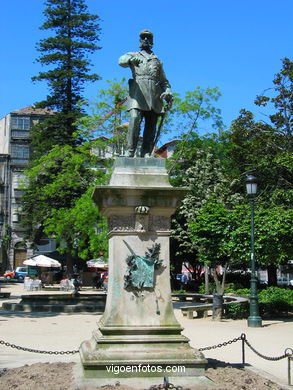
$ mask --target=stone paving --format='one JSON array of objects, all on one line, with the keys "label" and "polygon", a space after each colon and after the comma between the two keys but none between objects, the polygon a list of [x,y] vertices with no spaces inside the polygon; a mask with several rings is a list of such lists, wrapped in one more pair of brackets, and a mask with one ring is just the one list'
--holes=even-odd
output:
[{"label": "stone paving", "polygon": [[[53,350],[77,350],[81,342],[90,338],[100,316],[93,313],[28,313],[0,311],[0,339],[15,344],[36,349]],[[182,315],[180,309],[175,309],[175,315],[184,329],[183,333],[189,338],[192,346],[198,348],[215,345],[238,337],[244,332],[248,340],[256,350],[267,356],[281,356],[286,348],[293,348],[293,319],[271,320],[263,321],[263,328],[247,328],[247,320],[230,320],[214,321],[210,318],[188,319]],[[49,355],[27,352],[0,345],[0,368],[10,368],[40,362],[79,362],[79,354],[69,355]],[[246,362],[263,371],[278,378],[279,382],[286,384],[288,377],[288,363],[287,358],[279,361],[272,361],[264,360],[246,347]],[[205,357],[232,363],[242,363],[241,340],[225,347],[204,351]],[[0,299],[0,305],[5,301],[18,302],[21,295],[25,292],[21,283],[9,283],[2,285],[2,291],[10,291],[12,296],[8,299]],[[88,288],[85,292],[91,292]],[[58,290],[54,293],[59,294]]]}]

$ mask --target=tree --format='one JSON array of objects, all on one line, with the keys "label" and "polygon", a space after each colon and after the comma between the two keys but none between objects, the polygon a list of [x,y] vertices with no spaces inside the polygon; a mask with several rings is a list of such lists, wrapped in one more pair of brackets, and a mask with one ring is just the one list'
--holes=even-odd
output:
[{"label": "tree", "polygon": [[40,28],[44,30],[53,30],[55,35],[41,40],[36,47],[41,54],[36,60],[42,65],[50,68],[46,71],[41,72],[31,80],[35,81],[47,81],[50,93],[44,101],[37,103],[41,107],[46,107],[57,110],[56,114],[41,124],[32,129],[32,146],[35,158],[48,151],[52,145],[57,144],[61,145],[66,144],[76,145],[80,139],[74,134],[77,130],[75,123],[77,119],[81,117],[82,113],[79,103],[82,97],[85,82],[99,80],[98,74],[89,74],[90,63],[88,55],[101,48],[96,43],[99,39],[100,28],[98,22],[99,16],[89,14],[84,0],[47,0],[44,14],[47,19]]},{"label": "tree", "polygon": [[233,254],[233,247],[232,234],[235,227],[233,224],[233,209],[226,206],[225,207],[224,200],[213,194],[200,209],[198,214],[195,220],[190,221],[189,225],[191,233],[191,237],[194,245],[198,248],[197,255],[198,260],[204,263],[211,264],[225,264],[231,261]]},{"label": "tree", "polygon": [[[292,224],[293,210],[286,208],[281,205],[274,205],[270,202],[262,201],[260,196],[255,203],[255,216],[254,220],[255,232],[255,257],[258,265],[268,269],[268,285],[276,285],[276,266],[284,264],[293,257],[293,229]],[[234,256],[237,256],[238,261],[247,262],[247,267],[251,266],[249,257],[250,249],[250,210],[248,204],[244,203],[235,207],[231,220],[234,226],[232,234],[232,239]]]},{"label": "tree", "polygon": [[213,130],[219,135],[222,131],[224,127],[221,117],[221,111],[215,105],[221,95],[217,88],[208,88],[204,89],[197,86],[193,91],[187,91],[183,99],[177,95],[174,100],[173,106],[167,119],[166,128],[170,135],[176,133],[176,137],[180,139],[175,152],[168,164],[170,174],[173,180],[173,185],[180,185],[182,182],[182,172],[192,165],[198,148],[205,147],[214,147],[216,137],[213,133],[201,138],[197,132],[204,127]]},{"label": "tree", "polygon": [[[77,122],[84,115],[81,103],[85,83],[89,81],[93,82],[99,79],[98,75],[90,72],[90,65],[89,54],[100,48],[97,44],[100,31],[98,16],[90,14],[84,0],[46,0],[44,14],[46,19],[40,29],[52,31],[53,35],[41,40],[36,47],[40,54],[37,61],[48,69],[33,77],[33,81],[46,81],[49,88],[49,94],[46,99],[38,103],[37,106],[51,108],[55,113],[31,129],[31,145],[32,153],[26,175],[27,180],[23,200],[23,221],[28,230],[28,235],[35,245],[45,232],[51,237],[55,238],[62,247],[59,251],[66,251],[72,255],[84,257],[94,251],[95,245],[90,236],[94,225],[89,226],[84,223],[84,229],[81,233],[77,231],[82,223],[83,218],[92,218],[97,217],[97,223],[103,223],[100,214],[92,209],[89,198],[89,188],[102,181],[105,175],[103,170],[92,169],[97,163],[101,164],[95,156],[90,153],[92,145],[88,144],[79,130]],[[91,214],[86,216],[87,210],[81,212],[82,205],[87,204]],[[77,209],[80,214],[74,216]]]},{"label": "tree", "polygon": [[84,139],[93,140],[98,144],[99,143],[100,148],[105,150],[110,147],[114,152],[113,154],[119,155],[123,153],[123,149],[125,144],[126,131],[128,127],[128,115],[126,111],[126,102],[128,90],[124,78],[119,81],[117,80],[107,80],[108,88],[99,90],[95,102],[91,104],[84,102],[90,109],[90,114],[79,119],[77,123]]},{"label": "tree", "polygon": [[[287,240],[292,240],[292,231],[287,222],[291,214],[293,199],[293,136],[292,132],[293,104],[293,63],[286,57],[282,62],[282,69],[275,77],[273,81],[274,86],[256,98],[255,102],[258,106],[268,108],[270,113],[266,117],[266,121],[256,121],[252,113],[242,109],[239,116],[232,124],[231,129],[227,132],[228,140],[227,156],[230,161],[230,171],[234,180],[235,187],[240,192],[240,186],[243,186],[243,179],[251,171],[258,179],[260,189],[256,206],[256,252],[258,249],[258,259],[259,263],[266,266],[269,272],[269,284],[276,284],[276,266],[292,256],[292,252]],[[244,231],[249,224],[248,222],[237,228],[238,235],[234,239],[245,236]],[[239,215],[245,211],[240,208]],[[244,255],[240,249],[239,256]],[[248,210],[246,215],[250,215]],[[239,250],[242,245],[238,245]]]},{"label": "tree", "polygon": [[[41,157],[26,173],[28,182],[25,187],[25,191],[22,201],[23,223],[32,242],[36,243],[46,233],[49,237],[56,238],[57,242],[62,245],[60,252],[65,250],[73,256],[79,256],[83,258],[90,255],[94,256],[97,245],[101,245],[104,251],[106,244],[102,243],[105,238],[105,229],[101,230],[105,223],[98,210],[94,206],[90,196],[90,192],[94,186],[104,183],[106,176],[104,170],[95,168],[101,164],[101,160],[91,153],[92,144],[86,144],[75,147],[68,145],[53,147],[49,153]],[[95,229],[98,229],[99,237],[91,237]]]},{"label": "tree", "polygon": [[267,121],[255,121],[254,116],[251,112],[242,109],[239,116],[232,124],[231,128],[227,134],[230,141],[229,146],[228,154],[235,171],[235,176],[242,177],[246,175],[248,171],[254,171],[265,191],[264,196],[277,204],[282,204],[291,207],[293,200],[293,175],[292,171],[293,161],[293,135],[292,131],[293,121],[293,64],[289,59],[285,58],[282,62],[283,66],[281,70],[275,77],[273,81],[274,87],[266,90],[265,92],[271,92],[271,97],[264,94],[257,97],[255,102],[258,106],[266,107],[270,110],[270,114],[266,116]]},{"label": "tree", "polygon": [[293,144],[293,138],[292,140],[293,132],[293,63],[287,58],[282,59],[282,68],[279,73],[277,73],[273,81],[274,87],[267,90],[264,92],[272,91],[273,89],[275,95],[271,97],[264,94],[257,96],[255,100],[256,105],[265,107],[271,103],[275,112],[269,115],[269,118],[275,129],[280,135],[286,139],[287,143],[289,143],[288,148],[292,150]]},{"label": "tree", "polygon": [[[188,177],[192,175],[191,171],[195,163],[208,154],[210,155],[220,153],[220,144],[218,141],[218,135],[223,131],[223,124],[221,118],[221,111],[215,106],[221,94],[217,88],[204,88],[197,87],[192,91],[187,92],[183,99],[176,95],[172,109],[167,119],[165,127],[171,135],[175,132],[181,135],[174,154],[167,162],[171,183],[175,186],[190,185]],[[188,225],[189,219],[189,213],[191,212],[189,200],[193,195],[191,190],[184,200],[181,209],[177,212],[174,220],[171,241],[172,265],[180,272],[182,261],[192,263],[195,270],[196,260],[196,249],[191,243]],[[199,136],[198,131],[204,127],[208,127],[219,134],[211,134],[204,136]],[[199,164],[195,170],[200,170]]]},{"label": "tree", "polygon": [[[200,243],[194,240],[190,223],[196,221],[201,212],[202,208],[215,197],[223,204],[236,204],[241,200],[239,194],[230,193],[230,184],[222,169],[220,160],[215,156],[209,148],[205,149],[198,149],[195,157],[193,166],[188,168],[183,179],[183,184],[189,188],[189,191],[183,200],[181,205],[175,216],[173,223],[172,237],[177,243],[177,247],[176,256],[189,262],[195,267],[196,263],[200,261],[198,255],[200,251]],[[210,263],[214,259],[209,259]]]},{"label": "tree", "polygon": [[107,224],[100,211],[91,198],[95,186],[90,186],[87,191],[73,202],[70,208],[65,207],[52,209],[49,217],[44,222],[44,232],[49,237],[54,237],[59,247],[58,251],[62,253],[69,253],[73,256],[85,259],[96,257],[99,252],[107,253]]}]

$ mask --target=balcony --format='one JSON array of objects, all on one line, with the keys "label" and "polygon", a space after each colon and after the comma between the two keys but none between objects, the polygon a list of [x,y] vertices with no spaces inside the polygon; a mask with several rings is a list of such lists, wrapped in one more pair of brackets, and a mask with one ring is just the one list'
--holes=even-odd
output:
[{"label": "balcony", "polygon": [[25,130],[12,130],[11,133],[11,138],[16,139],[25,139],[29,138],[29,131]]},{"label": "balcony", "polygon": [[29,161],[28,158],[18,158],[12,157],[10,162],[12,166],[20,166],[22,167],[28,164]]}]

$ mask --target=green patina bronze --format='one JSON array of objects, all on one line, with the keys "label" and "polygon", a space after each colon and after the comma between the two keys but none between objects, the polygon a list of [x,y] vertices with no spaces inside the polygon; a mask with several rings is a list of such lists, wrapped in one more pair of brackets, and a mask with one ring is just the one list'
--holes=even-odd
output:
[{"label": "green patina bronze", "polygon": [[[140,157],[150,157],[160,134],[165,114],[171,107],[173,96],[171,92],[171,88],[164,71],[162,63],[152,51],[153,43],[153,33],[147,29],[140,32],[140,51],[136,52],[129,52],[123,55],[119,59],[119,65],[123,67],[130,67],[133,78],[129,80],[129,91],[127,109],[130,115],[129,125],[127,135],[126,156],[131,157],[135,156],[137,148],[142,120],[144,119],[144,129]],[[159,117],[161,120],[157,129],[157,124]]]},{"label": "green patina bronze", "polygon": [[154,244],[152,248],[148,248],[148,249],[144,256],[140,256],[136,255],[127,242],[123,240],[126,245],[132,254],[127,257],[126,261],[128,266],[127,272],[129,273],[123,277],[125,281],[124,286],[126,288],[134,288],[138,290],[145,288],[154,288],[154,271],[159,268],[162,264],[162,260],[159,259],[160,244]]}]

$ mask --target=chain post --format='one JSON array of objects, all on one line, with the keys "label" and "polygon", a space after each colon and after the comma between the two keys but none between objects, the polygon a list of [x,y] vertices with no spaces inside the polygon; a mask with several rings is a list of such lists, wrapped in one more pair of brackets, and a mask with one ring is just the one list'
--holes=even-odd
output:
[{"label": "chain post", "polygon": [[246,336],[243,332],[241,335],[242,347],[242,364],[245,365],[245,344]]},{"label": "chain post", "polygon": [[284,353],[288,358],[288,385],[291,386],[292,386],[291,371],[291,362],[293,359],[293,349],[291,348],[286,348],[285,352]]},{"label": "chain post", "polygon": [[291,380],[291,361],[292,359],[289,355],[288,357],[288,385],[290,386],[292,385]]}]

